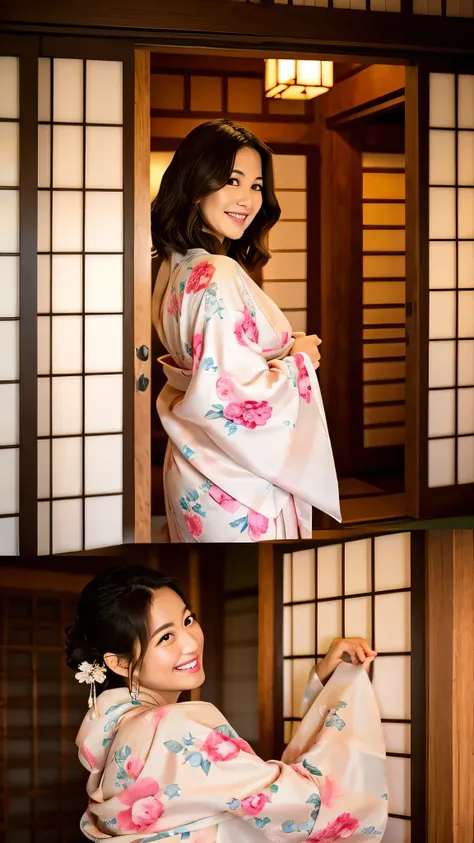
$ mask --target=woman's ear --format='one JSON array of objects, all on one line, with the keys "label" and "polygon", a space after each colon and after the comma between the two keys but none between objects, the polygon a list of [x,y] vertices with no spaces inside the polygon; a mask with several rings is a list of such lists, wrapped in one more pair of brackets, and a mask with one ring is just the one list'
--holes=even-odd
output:
[{"label": "woman's ear", "polygon": [[103,658],[106,665],[111,671],[123,677],[128,677],[128,662],[127,660],[116,655],[111,653],[106,653]]}]

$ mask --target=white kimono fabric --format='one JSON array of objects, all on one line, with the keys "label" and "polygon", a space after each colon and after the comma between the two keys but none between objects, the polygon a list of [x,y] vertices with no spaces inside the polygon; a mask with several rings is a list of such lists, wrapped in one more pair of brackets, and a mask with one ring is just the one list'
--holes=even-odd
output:
[{"label": "white kimono fabric", "polygon": [[155,289],[153,308],[154,325],[169,355],[161,359],[168,381],[157,400],[157,410],[169,439],[164,468],[165,498],[171,541],[231,542],[311,537],[311,507],[316,507],[340,521],[338,485],[320,390],[314,367],[306,354],[286,355],[292,347],[291,325],[281,311],[232,258],[196,249],[183,255],[172,254],[170,276],[163,296]]},{"label": "white kimono fabric", "polygon": [[78,735],[79,759],[90,773],[87,788],[89,803],[80,825],[85,836],[92,841],[115,838],[122,843],[154,843],[166,839],[196,843],[298,843],[330,843],[344,839],[357,843],[382,840],[388,815],[385,753],[381,723],[372,688],[363,666],[340,665],[322,691],[318,680],[310,682],[307,713],[281,761],[265,761],[258,757],[246,741],[240,738],[216,707],[206,702],[179,703],[160,707],[131,700],[127,688],[105,691],[98,697],[98,717],[87,713]]}]

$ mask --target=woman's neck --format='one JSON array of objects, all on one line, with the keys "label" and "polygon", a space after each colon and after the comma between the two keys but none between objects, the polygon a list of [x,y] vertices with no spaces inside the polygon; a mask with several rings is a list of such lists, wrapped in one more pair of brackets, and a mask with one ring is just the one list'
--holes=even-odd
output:
[{"label": "woman's neck", "polygon": [[167,705],[177,703],[180,695],[180,691],[161,691],[149,689],[145,687],[140,687],[138,697],[141,701],[150,703],[153,702],[158,705]]}]

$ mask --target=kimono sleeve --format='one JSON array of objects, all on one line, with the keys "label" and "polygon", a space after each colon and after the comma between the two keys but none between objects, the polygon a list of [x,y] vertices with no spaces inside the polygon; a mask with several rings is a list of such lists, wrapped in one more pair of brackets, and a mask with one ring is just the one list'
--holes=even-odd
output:
[{"label": "kimono sleeve", "polygon": [[234,261],[222,256],[213,256],[215,263],[204,290],[189,283],[184,293],[183,312],[191,322],[193,377],[184,398],[173,411],[178,417],[201,427],[220,450],[245,469],[340,520],[338,488],[334,463],[319,386],[314,368],[308,356],[300,353],[269,362],[259,344],[259,324],[269,317],[257,307],[249,292],[245,276]]}]

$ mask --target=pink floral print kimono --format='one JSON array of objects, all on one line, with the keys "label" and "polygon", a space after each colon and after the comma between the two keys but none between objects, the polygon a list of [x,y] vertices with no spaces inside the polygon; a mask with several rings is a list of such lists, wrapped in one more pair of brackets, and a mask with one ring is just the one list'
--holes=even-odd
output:
[{"label": "pink floral print kimono", "polygon": [[157,401],[157,410],[169,439],[164,468],[165,499],[171,540],[176,542],[251,541],[311,537],[311,507],[316,507],[340,521],[338,485],[319,384],[310,358],[302,353],[286,356],[294,341],[291,326],[282,312],[233,259],[197,248],[184,255],[172,254],[169,279],[156,284],[153,302],[153,323],[168,353],[161,361],[168,380]]},{"label": "pink floral print kimono", "polygon": [[371,684],[363,667],[341,664],[322,691],[318,678],[313,678],[306,691],[306,714],[288,749],[293,764],[259,759],[247,742],[239,737],[215,706],[204,702],[188,702],[160,707],[132,701],[126,688],[105,691],[98,697],[98,716],[87,713],[78,735],[79,759],[90,773],[87,788],[89,803],[81,822],[81,830],[90,841],[117,838],[123,843],[150,843],[171,838],[192,843],[301,843],[326,843],[349,838],[353,842],[382,840],[388,811],[382,727]]}]

